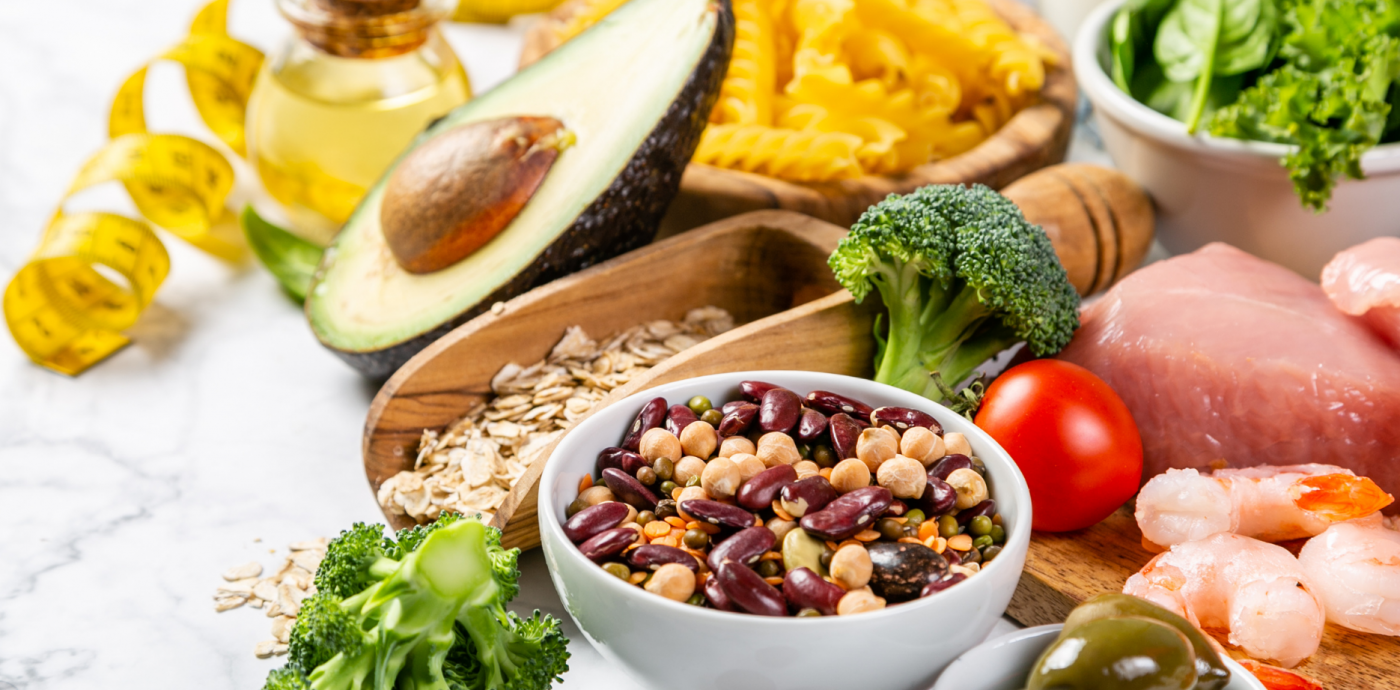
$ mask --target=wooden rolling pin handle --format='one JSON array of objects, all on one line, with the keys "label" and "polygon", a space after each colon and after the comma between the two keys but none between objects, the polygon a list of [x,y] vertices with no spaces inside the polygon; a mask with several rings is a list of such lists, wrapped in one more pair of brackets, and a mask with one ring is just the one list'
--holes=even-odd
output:
[{"label": "wooden rolling pin handle", "polygon": [[1151,246],[1154,234],[1154,215],[1150,199],[1137,184],[1118,171],[1088,164],[1061,164],[1039,170],[1007,186],[1001,192],[1018,205],[1028,220],[1044,228],[1068,273],[1071,282],[1081,295],[1089,295],[1107,288],[1140,265]]}]

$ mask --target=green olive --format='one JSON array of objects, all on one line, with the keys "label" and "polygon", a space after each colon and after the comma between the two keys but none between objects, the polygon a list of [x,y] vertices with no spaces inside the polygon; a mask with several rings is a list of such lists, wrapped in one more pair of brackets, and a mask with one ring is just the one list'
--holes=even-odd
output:
[{"label": "green olive", "polygon": [[701,415],[714,408],[711,402],[707,397],[701,395],[697,395],[689,399],[687,405],[694,414]]},{"label": "green olive", "polygon": [[890,541],[895,541],[904,536],[904,532],[903,525],[893,518],[882,518],[875,523],[875,530],[880,533],[881,537]]},{"label": "green olive", "polygon": [[798,611],[795,617],[821,617],[822,615],[819,610],[812,608],[805,608]]},{"label": "green olive", "polygon": [[566,507],[566,517],[571,517],[589,506],[589,504],[581,499],[576,499]]},{"label": "green olive", "polygon": [[777,560],[761,560],[755,567],[755,572],[765,578],[777,576],[781,571],[781,567]]},{"label": "green olive", "polygon": [[637,514],[636,523],[640,526],[644,526],[656,519],[656,515],[651,511],[642,511]]},{"label": "green olive", "polygon": [[1196,658],[1189,640],[1178,630],[1163,622],[1147,618],[1131,617],[1094,620],[1073,629],[1065,628],[1057,640],[1048,647],[1037,662],[1027,681],[1028,690],[1055,688],[1075,688],[1079,690],[1191,690],[1197,683]]},{"label": "green olive", "polygon": [[705,602],[705,596],[701,593],[697,592],[687,599],[686,604],[697,606],[703,606]]},{"label": "green olive", "polygon": [[911,509],[903,515],[906,519],[905,526],[908,527],[918,528],[925,519],[925,513],[920,509]]},{"label": "green olive", "polygon": [[701,477],[697,475],[693,475],[686,480],[685,486],[688,487],[699,486],[701,483]]},{"label": "green olive", "polygon": [[986,516],[976,516],[968,523],[968,532],[975,537],[980,537],[989,534],[994,526],[990,518]]},{"label": "green olive", "polygon": [[959,526],[955,517],[951,515],[945,515],[939,518],[939,532],[940,536],[946,539],[955,536],[959,533]]},{"label": "green olive", "polygon": [[981,551],[983,564],[991,561],[999,555],[1003,550],[1001,546],[993,545],[985,548]]},{"label": "green olive", "polygon": [[1214,647],[1197,628],[1184,618],[1144,599],[1120,593],[1106,593],[1088,600],[1073,610],[1065,622],[1065,631],[1069,632],[1080,626],[1096,620],[1107,618],[1134,617],[1150,618],[1171,626],[1186,636],[1192,646],[1196,660],[1197,690],[1222,690],[1230,681],[1230,672],[1224,665]]},{"label": "green olive", "polygon": [[709,535],[705,532],[699,529],[690,529],[685,532],[683,538],[683,542],[688,548],[696,550],[701,550],[708,546],[710,541]]},{"label": "green olive", "polygon": [[624,581],[628,580],[631,574],[630,570],[625,564],[614,562],[603,564],[602,568],[607,572]]},{"label": "green olive", "polygon": [[699,416],[700,420],[706,422],[717,429],[724,416],[720,410],[711,408]]},{"label": "green olive", "polygon": [[992,538],[994,543],[1001,544],[1005,542],[1006,534],[1003,526],[994,524],[989,534]]},{"label": "green olive", "polygon": [[838,461],[832,448],[828,445],[823,443],[815,445],[812,450],[811,459],[815,462],[822,468],[833,468]]},{"label": "green olive", "polygon": [[646,486],[654,485],[658,479],[657,473],[650,467],[645,466],[638,469],[636,473],[636,477],[639,482]]},{"label": "green olive", "polygon": [[670,458],[662,457],[653,462],[652,469],[660,480],[669,480],[673,478],[674,470],[674,463]]},{"label": "green olive", "polygon": [[668,480],[660,482],[658,489],[668,497],[677,487],[676,483],[668,479]]},{"label": "green olive", "polygon": [[974,548],[981,549],[992,546],[992,541],[991,536],[986,535],[976,537],[973,541]]}]

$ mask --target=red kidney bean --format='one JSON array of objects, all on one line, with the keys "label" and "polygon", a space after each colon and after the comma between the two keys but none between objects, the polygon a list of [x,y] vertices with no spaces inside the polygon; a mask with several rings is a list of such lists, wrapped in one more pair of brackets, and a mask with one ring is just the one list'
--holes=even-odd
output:
[{"label": "red kidney bean", "polygon": [[839,459],[857,458],[857,443],[861,432],[861,428],[853,417],[845,413],[837,413],[829,418],[829,429],[833,447]]},{"label": "red kidney bean", "polygon": [[818,411],[807,408],[802,408],[794,435],[799,442],[810,443],[817,441],[826,433],[828,426],[828,418]]},{"label": "red kidney bean", "polygon": [[902,432],[916,426],[924,427],[941,436],[944,430],[939,423],[932,415],[916,409],[901,407],[879,407],[872,412],[870,418],[872,426],[878,426],[887,424]]},{"label": "red kidney bean", "polygon": [[591,506],[582,510],[567,520],[563,527],[566,536],[574,543],[581,543],[606,530],[618,527],[630,512],[626,504],[614,501],[610,501]]},{"label": "red kidney bean", "polygon": [[800,521],[801,527],[808,533],[825,540],[842,541],[867,528],[874,518],[885,510],[893,500],[891,492],[884,487],[872,486],[851,491],[828,504],[824,509],[804,516]]},{"label": "red kidney bean", "polygon": [[603,470],[601,474],[604,482],[617,498],[633,506],[639,510],[651,510],[656,506],[658,498],[649,489],[634,477],[616,468],[608,468]]},{"label": "red kidney bean", "polygon": [[600,475],[603,470],[610,467],[619,469],[630,475],[635,475],[640,468],[648,465],[644,457],[634,452],[618,447],[608,447],[599,453],[596,464],[596,470]]},{"label": "red kidney bean", "polygon": [[[685,427],[698,420],[697,416],[688,406],[679,404],[670,406],[665,425],[668,431],[679,438]],[[673,458],[672,461],[679,460],[679,458]]]},{"label": "red kidney bean", "polygon": [[830,416],[839,413],[845,413],[859,420],[868,420],[873,410],[869,405],[842,395],[826,391],[813,391],[806,396],[807,406]]},{"label": "red kidney bean", "polygon": [[735,400],[724,403],[719,409],[723,415],[727,415],[740,406],[754,403],[742,399],[740,400]]},{"label": "red kidney bean", "polygon": [[783,487],[798,480],[796,470],[790,465],[780,464],[761,472],[742,484],[737,495],[737,502],[745,508],[754,511],[760,511],[770,506]]},{"label": "red kidney bean", "polygon": [[740,564],[732,562],[722,565],[715,575],[727,596],[736,607],[754,615],[785,616],[787,612],[786,603],[781,593],[762,579],[756,572]]},{"label": "red kidney bean", "polygon": [[719,426],[718,431],[721,438],[745,434],[759,413],[759,405],[751,403],[743,403],[724,415]]},{"label": "red kidney bean", "polygon": [[907,504],[903,501],[899,499],[894,499],[886,509],[880,516],[883,517],[898,517],[902,516],[907,512],[908,508]]},{"label": "red kidney bean", "polygon": [[725,593],[719,581],[718,577],[710,577],[705,580],[702,590],[705,597],[712,607],[722,611],[739,612],[733,603]]},{"label": "red kidney bean", "polygon": [[930,582],[924,586],[920,594],[920,598],[926,597],[949,588],[958,583],[968,579],[963,573],[952,573],[940,579]]},{"label": "red kidney bean", "polygon": [[725,527],[736,529],[743,529],[755,525],[755,514],[738,507],[710,500],[697,499],[684,501],[679,504],[680,509],[698,520]]},{"label": "red kidney bean", "polygon": [[579,547],[584,556],[596,562],[604,561],[621,552],[628,546],[635,542],[639,534],[636,530],[629,528],[615,528],[601,532],[582,543]]},{"label": "red kidney bean", "polygon": [[956,491],[948,484],[930,472],[926,487],[919,501],[919,507],[924,513],[927,519],[931,519],[949,512],[956,503]]},{"label": "red kidney bean", "polygon": [[993,517],[996,513],[996,504],[994,499],[987,499],[970,508],[959,512],[956,518],[959,525],[966,525],[974,518],[980,516]]},{"label": "red kidney bean", "polygon": [[787,573],[784,579],[782,592],[788,604],[794,609],[813,608],[825,615],[835,615],[839,601],[846,592],[842,588],[825,580],[807,567],[801,567]]},{"label": "red kidney bean", "polygon": [[628,552],[627,557],[628,563],[635,568],[643,568],[655,571],[663,565],[674,563],[682,565],[698,573],[700,565],[694,556],[678,548],[660,544],[647,544]]},{"label": "red kidney bean", "polygon": [[750,567],[756,564],[763,553],[773,548],[776,542],[776,535],[766,527],[754,526],[742,530],[714,546],[707,558],[707,565],[713,570],[717,570],[727,562],[738,563]]},{"label": "red kidney bean", "polygon": [[779,492],[785,510],[794,517],[799,518],[824,508],[838,497],[838,493],[827,479],[818,475],[802,479],[786,485]]},{"label": "red kidney bean", "polygon": [[801,400],[794,392],[781,388],[773,388],[764,393],[762,399],[758,416],[758,426],[765,432],[780,432],[787,433],[797,424],[801,411]]},{"label": "red kidney bean", "polygon": [[624,449],[635,452],[639,450],[641,437],[650,429],[660,427],[665,420],[667,409],[667,401],[663,398],[658,397],[653,399],[644,405],[637,415],[620,445]]},{"label": "red kidney bean", "polygon": [[942,480],[946,481],[949,475],[958,469],[969,469],[973,468],[973,464],[971,460],[968,456],[960,454],[950,454],[938,461],[929,471],[929,476],[938,478]]},{"label": "red kidney bean", "polygon": [[750,402],[759,403],[768,391],[783,388],[778,385],[760,381],[744,381],[740,383],[741,395]]}]

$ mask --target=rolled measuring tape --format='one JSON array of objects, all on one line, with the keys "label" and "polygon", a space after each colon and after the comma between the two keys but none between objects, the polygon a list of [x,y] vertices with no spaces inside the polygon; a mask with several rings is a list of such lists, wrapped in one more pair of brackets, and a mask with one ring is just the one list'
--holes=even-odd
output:
[{"label": "rolled measuring tape", "polygon": [[[127,78],[115,97],[109,118],[110,142],[83,166],[65,195],[65,199],[94,185],[115,181],[123,184],[143,219],[108,213],[56,213],[33,256],[10,281],[2,298],[6,324],[21,349],[36,363],[66,375],[77,375],[130,343],[121,332],[135,323],[170,270],[168,253],[150,224],[161,227],[202,250],[226,260],[238,260],[245,251],[242,245],[224,240],[210,231],[229,212],[223,204],[234,183],[233,167],[217,149],[187,136],[147,133],[143,102],[146,66]],[[240,155],[245,151],[244,117],[248,98],[264,57],[261,52],[226,35],[227,0],[214,0],[199,10],[188,35],[180,44],[155,58],[183,64],[191,97],[203,121],[215,136]],[[125,279],[125,287],[115,282],[97,267],[104,267]]]}]

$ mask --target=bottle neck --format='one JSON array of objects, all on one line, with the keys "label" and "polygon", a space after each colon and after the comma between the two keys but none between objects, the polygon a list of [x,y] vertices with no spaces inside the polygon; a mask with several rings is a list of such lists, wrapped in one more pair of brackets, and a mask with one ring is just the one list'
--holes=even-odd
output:
[{"label": "bottle neck", "polygon": [[278,8],[309,44],[336,57],[374,59],[401,55],[418,49],[429,39],[431,28],[449,14],[448,0],[278,0]]}]

